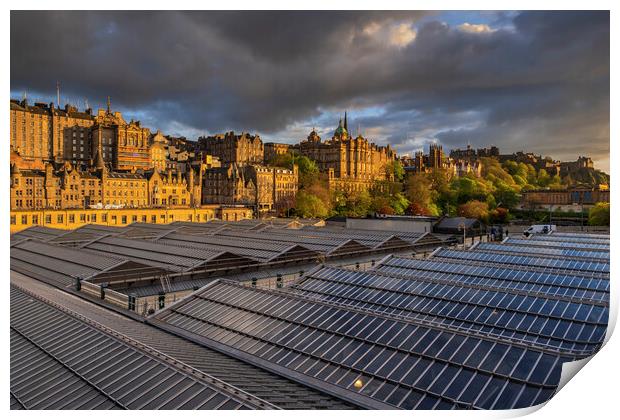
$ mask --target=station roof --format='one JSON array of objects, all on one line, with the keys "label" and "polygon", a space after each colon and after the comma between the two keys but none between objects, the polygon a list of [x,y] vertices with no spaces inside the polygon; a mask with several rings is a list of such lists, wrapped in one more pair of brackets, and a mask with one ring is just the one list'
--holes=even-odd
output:
[{"label": "station roof", "polygon": [[143,264],[139,264],[119,256],[106,255],[34,240],[26,240],[11,246],[10,259],[11,269],[24,274],[29,275],[41,280],[51,282],[61,287],[70,287],[74,285],[77,278],[92,282],[102,282],[120,278],[133,277],[137,273],[144,274],[152,271],[153,267]]},{"label": "station roof", "polygon": [[609,251],[610,247],[609,243],[605,244],[598,243],[578,242],[574,242],[570,240],[564,241],[553,241],[535,240],[522,238],[508,237],[502,243],[510,245],[533,247],[554,248],[599,251]]},{"label": "station roof", "polygon": [[306,247],[289,243],[282,243],[268,240],[262,236],[260,239],[250,238],[245,238],[241,240],[235,237],[215,235],[188,235],[175,232],[171,232],[164,235],[157,239],[156,242],[175,246],[216,251],[227,251],[263,262],[267,262],[286,259],[315,258],[319,253]]},{"label": "station roof", "polygon": [[12,272],[11,283],[16,284],[21,288],[44,298],[49,302],[67,309],[99,324],[117,333],[132,338],[137,344],[150,347],[209,376],[216,378],[283,409],[350,409],[355,407],[336,398],[310,388],[211,348],[196,344],[179,336],[167,332],[143,322],[124,316],[105,307],[94,305],[78,296],[69,295],[48,285]]},{"label": "station roof", "polygon": [[363,272],[332,267],[326,267],[310,273],[293,289],[303,296],[380,313],[433,324],[437,326],[481,336],[494,337],[509,345],[515,343],[576,358],[589,356],[600,347],[605,336],[609,314],[607,302],[593,302],[518,289],[510,289],[464,281],[460,277],[440,278],[411,273],[403,270],[398,274],[373,271]]},{"label": "station roof", "polygon": [[16,239],[24,239],[28,238],[37,239],[44,241],[52,239],[67,232],[66,230],[52,228],[41,226],[32,226],[11,235],[11,240]]},{"label": "station roof", "polygon": [[492,252],[496,252],[504,254],[527,255],[538,255],[548,257],[564,258],[579,261],[590,261],[609,262],[610,256],[609,251],[570,249],[565,248],[533,247],[526,245],[522,245],[511,243],[484,243],[480,242],[471,249]]},{"label": "station roof", "polygon": [[24,408],[33,409],[230,409],[271,408],[268,403],[218,380],[194,373],[188,366],[184,369],[169,362],[157,351],[138,347],[128,338],[113,334],[94,323],[47,303],[12,286],[11,293],[11,394]]},{"label": "station roof", "polygon": [[605,244],[609,245],[610,241],[609,236],[603,235],[577,234],[563,234],[553,233],[551,234],[535,234],[528,237],[528,240],[537,241],[571,242]]},{"label": "station roof", "polygon": [[185,272],[202,268],[213,268],[234,267],[256,263],[256,260],[228,252],[174,246],[163,243],[156,243],[151,241],[131,239],[111,236],[106,236],[81,245],[80,249],[84,249],[104,254],[125,258],[132,261],[155,267],[161,267],[172,272]]},{"label": "station roof", "polygon": [[609,293],[610,283],[608,279],[584,276],[576,274],[561,274],[551,273],[529,267],[510,268],[501,266],[488,266],[472,265],[465,261],[452,260],[448,261],[426,260],[391,256],[378,263],[374,270],[381,273],[411,276],[413,278],[424,278],[450,280],[458,283],[482,285],[510,290],[521,290],[534,293],[587,301],[604,302],[609,302],[610,297]]},{"label": "station roof", "polygon": [[163,328],[186,334],[197,342],[216,343],[225,351],[232,352],[253,363],[262,365],[365,408],[443,409],[458,408],[513,408],[531,406],[548,400],[553,394],[560,378],[562,358],[554,354],[434,326],[427,323],[415,322],[293,294],[249,288],[227,281],[219,280],[206,286],[189,297],[156,314],[150,321]]},{"label": "station roof", "polygon": [[469,251],[441,248],[432,254],[432,259],[445,260],[466,260],[473,264],[490,264],[514,267],[537,267],[546,269],[551,272],[564,273],[590,273],[590,275],[600,277],[609,277],[609,262],[578,261],[561,258],[508,254],[471,250],[473,251]]}]

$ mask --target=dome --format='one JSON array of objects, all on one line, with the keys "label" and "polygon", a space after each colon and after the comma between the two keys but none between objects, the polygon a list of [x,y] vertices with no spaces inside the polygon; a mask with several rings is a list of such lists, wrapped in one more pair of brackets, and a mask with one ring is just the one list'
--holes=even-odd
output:
[{"label": "dome", "polygon": [[342,120],[340,120],[339,123],[339,125],[335,131],[334,134],[335,137],[346,138],[348,137],[348,132],[346,128],[342,125]]}]

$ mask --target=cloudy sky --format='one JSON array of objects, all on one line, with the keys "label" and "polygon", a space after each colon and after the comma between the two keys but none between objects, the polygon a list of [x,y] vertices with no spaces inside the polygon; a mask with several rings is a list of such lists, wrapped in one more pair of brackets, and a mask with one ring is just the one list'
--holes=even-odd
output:
[{"label": "cloudy sky", "polygon": [[400,154],[411,153],[437,141],[446,148],[497,145],[504,152],[524,150],[567,160],[582,155],[591,155],[602,170],[609,170],[610,33],[608,12],[179,12],[11,12],[11,17],[11,96],[18,99],[26,93],[30,101],[56,102],[56,80],[61,82],[61,100],[83,108],[86,100],[92,108],[104,107],[106,95],[111,95],[113,108],[153,129],[194,139],[200,135],[231,130],[259,133],[264,140],[294,143],[305,137],[314,126],[324,139],[331,136],[343,111],[348,109],[350,130],[381,144],[391,143]]}]

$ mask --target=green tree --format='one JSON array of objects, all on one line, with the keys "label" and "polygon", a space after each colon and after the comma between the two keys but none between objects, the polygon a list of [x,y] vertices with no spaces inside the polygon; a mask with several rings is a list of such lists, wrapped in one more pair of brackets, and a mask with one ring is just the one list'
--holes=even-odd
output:
[{"label": "green tree", "polygon": [[589,211],[588,224],[594,226],[610,226],[610,203],[596,203]]},{"label": "green tree", "polygon": [[385,171],[387,179],[392,179],[398,182],[402,182],[404,178],[405,172],[401,162],[399,160],[395,160],[385,164]]},{"label": "green tree", "polygon": [[295,211],[298,216],[306,218],[326,218],[329,214],[329,209],[321,199],[315,195],[302,190],[297,193]]}]

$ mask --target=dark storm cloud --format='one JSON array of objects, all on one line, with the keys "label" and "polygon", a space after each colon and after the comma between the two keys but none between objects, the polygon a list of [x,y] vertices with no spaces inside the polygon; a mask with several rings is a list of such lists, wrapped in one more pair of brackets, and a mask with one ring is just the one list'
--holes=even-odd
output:
[{"label": "dark storm cloud", "polygon": [[289,138],[291,131],[311,120],[321,120],[341,109],[381,109],[376,113],[352,118],[379,142],[392,142],[402,153],[419,148],[420,144],[434,137],[451,146],[495,144],[508,151],[528,148],[560,157],[560,152],[609,154],[609,14],[605,12],[532,12],[508,15],[500,13],[478,32],[441,23],[441,15],[413,12],[11,12],[11,87],[14,92],[26,90],[53,97],[56,80],[62,80],[64,94],[103,102],[105,95],[112,95],[114,106],[135,110],[152,128],[177,128],[197,132],[214,132],[229,129],[259,131],[286,141],[297,141],[300,136]]}]

